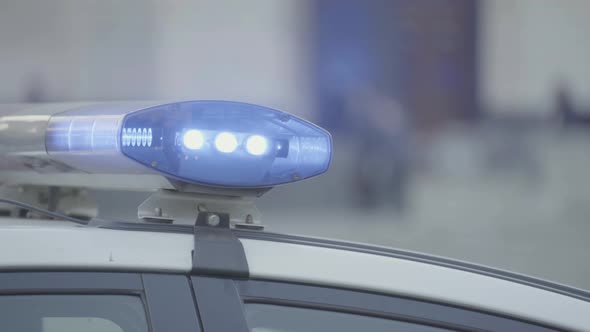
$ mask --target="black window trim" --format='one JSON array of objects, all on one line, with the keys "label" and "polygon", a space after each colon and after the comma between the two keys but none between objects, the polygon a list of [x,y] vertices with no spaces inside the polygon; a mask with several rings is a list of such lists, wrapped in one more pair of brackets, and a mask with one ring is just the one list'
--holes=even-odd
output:
[{"label": "black window trim", "polygon": [[518,318],[509,317],[461,307],[398,296],[386,295],[362,291],[303,284],[251,279],[235,281],[242,300],[245,304],[252,303],[297,307],[338,312],[389,319],[459,331],[560,331],[564,330],[548,326],[542,323],[525,321]]},{"label": "black window trim", "polygon": [[96,272],[0,272],[0,294],[112,294],[129,294],[142,296],[143,292],[143,287],[140,274],[136,273]]},{"label": "black window trim", "polygon": [[415,317],[405,315],[386,312],[365,310],[366,309],[345,306],[303,301],[290,300],[261,297],[243,297],[244,303],[274,305],[284,307],[302,308],[323,311],[335,312],[361,316],[379,318],[421,325],[438,328],[449,329],[460,332],[487,331],[485,330],[476,330],[464,326],[438,321],[422,318],[419,319]]}]

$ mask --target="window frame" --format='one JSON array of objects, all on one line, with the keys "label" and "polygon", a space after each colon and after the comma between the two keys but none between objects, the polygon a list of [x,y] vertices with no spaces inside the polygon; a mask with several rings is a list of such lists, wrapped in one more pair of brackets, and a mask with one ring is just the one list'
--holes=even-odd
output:
[{"label": "window frame", "polygon": [[[159,274],[149,274],[117,272],[0,272],[0,295],[127,295],[139,297],[143,304],[149,332],[185,331],[198,332],[202,331],[192,289],[187,275]],[[180,298],[183,303],[184,313],[178,310],[174,317],[170,317],[170,310],[166,310],[165,306],[159,305],[167,298]],[[171,281],[175,282],[175,287],[169,287]],[[195,314],[190,316],[185,313],[191,311]]]},{"label": "window frame", "polygon": [[244,305],[250,303],[276,305],[337,312],[394,320],[457,331],[510,331],[537,332],[564,331],[555,328],[514,318],[446,304],[415,299],[407,297],[395,296],[346,289],[321,286],[263,280],[235,280],[236,285]]}]

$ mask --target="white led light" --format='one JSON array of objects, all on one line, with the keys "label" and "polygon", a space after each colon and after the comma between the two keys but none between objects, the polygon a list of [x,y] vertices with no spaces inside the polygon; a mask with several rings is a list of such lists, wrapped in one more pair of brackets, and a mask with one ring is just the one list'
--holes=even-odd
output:
[{"label": "white led light", "polygon": [[228,132],[223,132],[219,134],[218,134],[215,139],[215,146],[219,152],[228,153],[234,152],[238,145],[237,137],[233,134]]},{"label": "white led light", "polygon": [[202,148],[204,144],[204,137],[201,131],[192,129],[194,130],[189,130],[184,133],[183,140],[183,144],[187,149],[194,150],[198,150]]},{"label": "white led light", "polygon": [[131,146],[135,146],[137,141],[137,132],[136,128],[134,128],[132,129],[131,138]]},{"label": "white led light", "polygon": [[262,136],[258,135],[253,135],[248,138],[246,142],[246,149],[249,154],[256,156],[260,156],[266,153],[268,148],[268,142],[266,138]]},{"label": "white led light", "polygon": [[147,146],[147,130],[146,128],[142,128],[141,139],[141,146]]},{"label": "white led light", "polygon": [[153,138],[152,130],[153,129],[149,128],[147,134],[147,146],[150,147],[151,147]]},{"label": "white led light", "polygon": [[127,137],[127,146],[131,146],[132,132],[131,128],[127,128],[127,133],[126,131]]},{"label": "white led light", "polygon": [[127,128],[123,128],[122,131],[122,145],[125,146],[129,146],[130,142],[128,133],[127,132]]}]

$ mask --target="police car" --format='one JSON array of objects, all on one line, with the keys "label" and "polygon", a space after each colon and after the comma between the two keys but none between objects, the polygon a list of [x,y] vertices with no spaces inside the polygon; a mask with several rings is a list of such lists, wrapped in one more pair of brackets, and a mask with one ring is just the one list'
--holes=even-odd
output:
[{"label": "police car", "polygon": [[[2,192],[0,226],[0,331],[60,332],[77,331],[123,332],[322,331],[590,331],[590,294],[584,291],[520,275],[448,259],[394,249],[265,232],[254,201],[273,187],[318,175],[328,170],[332,152],[331,136],[323,129],[289,114],[256,105],[218,101],[189,101],[157,104],[130,103],[7,105],[0,107],[0,180]],[[150,190],[152,195],[137,208],[138,220],[98,220],[78,188],[107,188],[113,190]]]}]

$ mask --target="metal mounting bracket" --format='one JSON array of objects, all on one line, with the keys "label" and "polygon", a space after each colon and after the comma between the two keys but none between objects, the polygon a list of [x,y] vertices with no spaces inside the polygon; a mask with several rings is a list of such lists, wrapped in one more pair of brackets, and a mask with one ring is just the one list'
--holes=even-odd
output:
[{"label": "metal mounting bracket", "polygon": [[249,269],[247,259],[242,244],[234,233],[230,230],[230,219],[228,214],[222,213],[199,212],[194,227],[194,249],[192,253],[192,257],[193,265],[191,273],[201,275],[210,275],[234,278],[249,278]]},{"label": "metal mounting bracket", "polygon": [[194,225],[200,213],[207,213],[211,216],[216,216],[227,215],[230,227],[259,230],[263,228],[260,222],[260,213],[254,203],[254,197],[217,196],[165,190],[161,190],[154,193],[147,198],[138,208],[138,218],[142,221],[156,223],[179,224]]}]

